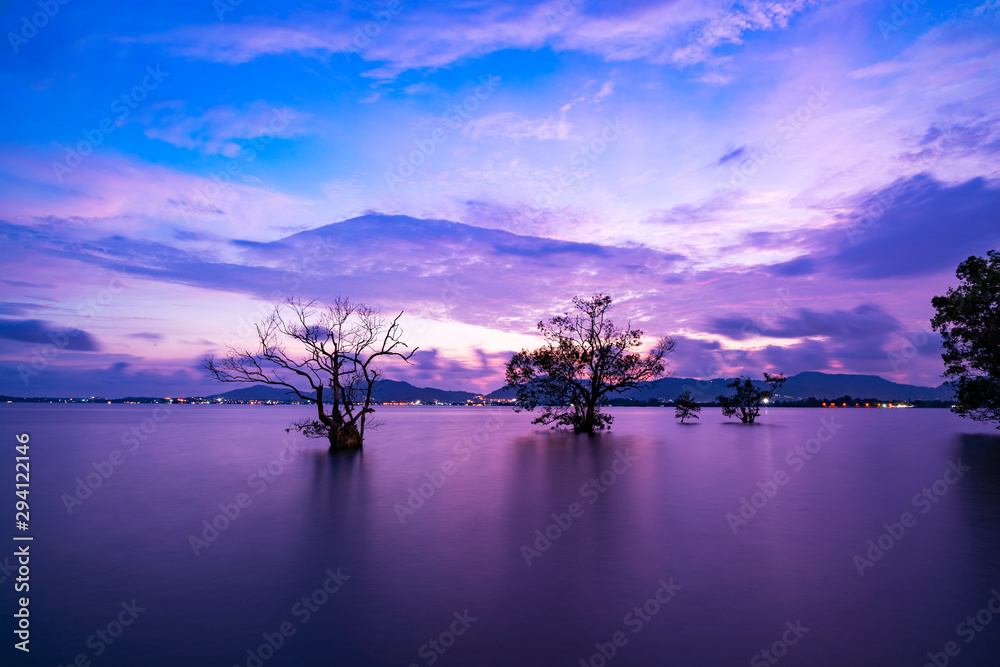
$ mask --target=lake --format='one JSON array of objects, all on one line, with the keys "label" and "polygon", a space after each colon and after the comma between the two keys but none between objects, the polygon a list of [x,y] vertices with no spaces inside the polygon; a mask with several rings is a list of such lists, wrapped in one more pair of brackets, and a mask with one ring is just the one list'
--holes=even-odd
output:
[{"label": "lake", "polygon": [[[532,427],[529,416],[503,408],[383,407],[375,415],[385,423],[370,433],[363,453],[330,455],[322,442],[284,433],[288,422],[310,413],[306,406],[181,406],[3,404],[0,430],[7,442],[9,523],[3,551],[4,664],[129,666],[134,667],[390,665],[556,666],[901,665],[996,666],[1000,639],[1000,608],[1000,440],[996,430],[936,409],[769,409],[753,427],[732,423],[710,408],[694,426],[675,423],[672,409],[617,408],[613,432],[592,438]],[[14,434],[27,431],[31,436],[30,659],[12,648],[12,541]]]}]

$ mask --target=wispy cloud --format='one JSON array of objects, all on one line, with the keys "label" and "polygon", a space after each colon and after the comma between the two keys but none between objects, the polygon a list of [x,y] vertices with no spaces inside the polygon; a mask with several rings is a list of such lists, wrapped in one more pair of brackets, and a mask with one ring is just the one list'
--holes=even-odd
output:
[{"label": "wispy cloud", "polygon": [[239,108],[232,106],[216,106],[194,114],[187,114],[184,102],[160,105],[151,124],[144,130],[147,137],[164,141],[178,147],[196,150],[208,154],[220,154],[234,158],[244,146],[240,141],[264,137],[287,137],[304,133],[304,114],[285,107],[277,107],[259,100]]},{"label": "wispy cloud", "polygon": [[[530,6],[493,5],[468,11],[403,13],[386,28],[392,38],[374,39],[358,55],[379,66],[368,73],[372,77],[390,79],[407,70],[441,68],[504,49],[535,49],[546,45],[561,51],[575,51],[598,55],[609,61],[645,60],[686,66],[704,61],[719,44],[739,44],[746,32],[785,29],[793,16],[810,6],[810,0],[792,0],[788,2],[704,3],[687,0],[635,6],[620,5],[612,11],[589,13],[585,6],[559,22],[550,18],[560,13],[560,0]],[[322,58],[349,49],[356,25],[340,20],[312,20],[307,23],[292,20],[279,24],[249,23],[188,27],[145,38],[149,41],[162,42],[184,55],[229,64],[241,64],[266,55],[294,54]]]}]

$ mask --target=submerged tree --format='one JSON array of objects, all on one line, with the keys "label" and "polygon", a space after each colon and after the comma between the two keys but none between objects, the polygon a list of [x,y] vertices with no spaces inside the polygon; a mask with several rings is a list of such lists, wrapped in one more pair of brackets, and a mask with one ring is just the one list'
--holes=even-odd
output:
[{"label": "submerged tree", "polygon": [[762,405],[770,401],[787,379],[781,374],[774,375],[764,372],[764,378],[767,388],[758,388],[748,376],[742,375],[726,385],[735,391],[733,395],[721,395],[716,398],[721,405],[723,415],[727,417],[738,416],[743,423],[754,423],[756,418],[759,414]]},{"label": "submerged tree", "polygon": [[693,399],[689,390],[687,390],[675,399],[675,417],[683,424],[685,419],[690,418],[697,419],[701,417],[697,414],[701,411],[701,406]]},{"label": "submerged tree", "polygon": [[1000,252],[991,249],[986,258],[972,256],[958,266],[956,275],[962,283],[956,288],[949,288],[946,295],[933,297],[932,304],[937,312],[932,321],[932,328],[942,334],[944,350],[942,357],[946,365],[944,376],[950,378],[949,384],[955,389],[955,398],[958,402],[951,411],[978,421],[1000,421]]},{"label": "submerged tree", "polygon": [[517,410],[542,410],[532,423],[572,427],[575,432],[592,433],[609,427],[614,418],[600,410],[610,402],[610,394],[647,387],[649,383],[665,375],[665,356],[674,348],[674,340],[662,337],[647,354],[637,352],[642,345],[643,331],[636,329],[619,329],[605,316],[613,301],[610,296],[599,294],[588,299],[574,297],[575,311],[538,323],[538,327],[545,344],[536,350],[523,350],[513,356],[506,366],[506,388],[514,388],[517,399]]},{"label": "submerged tree", "polygon": [[392,359],[408,361],[417,350],[407,350],[401,339],[400,314],[389,320],[372,308],[338,297],[331,305],[321,306],[315,301],[288,300],[275,306],[273,312],[256,326],[256,345],[249,348],[229,347],[224,358],[207,357],[201,365],[220,382],[259,383],[288,388],[288,394],[316,405],[317,419],[307,418],[294,423],[293,427],[308,437],[328,439],[331,449],[362,447],[368,415],[375,411],[371,407],[373,390],[381,373],[376,362]]}]

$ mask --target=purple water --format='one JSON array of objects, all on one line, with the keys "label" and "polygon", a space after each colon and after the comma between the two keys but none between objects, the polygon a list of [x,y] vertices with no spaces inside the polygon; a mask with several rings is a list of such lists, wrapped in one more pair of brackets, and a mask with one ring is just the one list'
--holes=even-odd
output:
[{"label": "purple water", "polygon": [[[79,657],[100,666],[525,665],[810,665],[997,665],[1000,652],[1000,615],[988,610],[993,588],[1000,591],[1000,439],[996,431],[940,410],[770,409],[753,428],[728,422],[709,408],[696,425],[678,425],[669,409],[617,408],[613,432],[594,438],[539,430],[526,415],[499,408],[381,408],[363,453],[331,456],[320,442],[289,436],[283,429],[309,408],[292,406],[179,406],[156,422],[152,405],[7,405],[0,407],[0,432],[7,441],[8,471],[13,470],[15,432],[31,435],[31,659],[12,649],[12,578],[2,571],[7,664],[70,665]],[[118,450],[123,461],[81,502],[75,488]],[[12,515],[0,555],[11,559]],[[13,474],[3,494],[13,515]],[[204,520],[225,528],[206,534]],[[143,439],[125,436],[134,426]]]}]

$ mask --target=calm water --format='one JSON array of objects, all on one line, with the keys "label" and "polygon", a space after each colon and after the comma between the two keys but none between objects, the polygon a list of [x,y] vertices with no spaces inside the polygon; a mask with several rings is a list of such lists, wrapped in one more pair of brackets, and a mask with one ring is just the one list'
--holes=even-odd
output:
[{"label": "calm water", "polygon": [[[716,410],[704,410],[700,425],[679,426],[668,409],[617,409],[613,434],[591,439],[536,430],[529,417],[497,408],[383,408],[363,454],[330,456],[317,441],[289,439],[283,428],[306,407],[181,406],[157,425],[152,406],[8,405],[0,407],[0,424],[12,469],[16,432],[31,434],[31,661],[11,648],[11,578],[3,583],[3,664],[70,665],[79,656],[101,666],[524,665],[770,665],[762,649],[781,665],[924,665],[935,652],[940,665],[1000,665],[1000,615],[981,611],[976,628],[960,624],[986,607],[1000,583],[1000,440],[992,430],[938,410],[770,410],[754,428],[724,422]],[[67,496],[118,449],[124,459],[88,498],[66,510]],[[890,547],[866,566],[869,542]],[[0,557],[12,557],[9,520]],[[794,450],[807,445],[818,451],[808,461]],[[133,426],[146,440],[121,440]],[[239,516],[219,519],[221,504]],[[204,532],[206,519],[224,530]],[[949,641],[958,655],[943,655]]]}]

